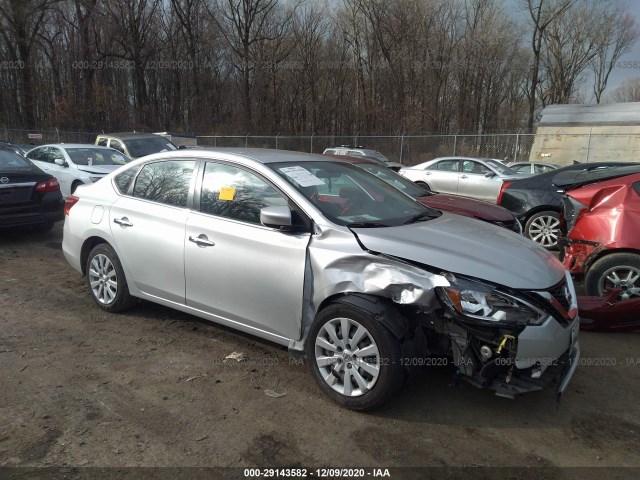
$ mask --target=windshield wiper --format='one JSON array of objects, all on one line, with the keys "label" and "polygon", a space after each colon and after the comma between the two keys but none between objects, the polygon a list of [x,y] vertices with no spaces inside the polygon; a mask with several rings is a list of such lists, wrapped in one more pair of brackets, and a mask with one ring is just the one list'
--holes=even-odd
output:
[{"label": "windshield wiper", "polygon": [[390,227],[390,225],[380,222],[373,222],[369,221],[367,222],[355,222],[347,223],[346,226],[350,228],[365,228],[386,227]]},{"label": "windshield wiper", "polygon": [[413,216],[403,224],[409,224],[414,223],[421,220],[427,220],[435,218],[436,218],[440,215],[434,213],[430,211],[425,211],[427,212],[422,212]]}]

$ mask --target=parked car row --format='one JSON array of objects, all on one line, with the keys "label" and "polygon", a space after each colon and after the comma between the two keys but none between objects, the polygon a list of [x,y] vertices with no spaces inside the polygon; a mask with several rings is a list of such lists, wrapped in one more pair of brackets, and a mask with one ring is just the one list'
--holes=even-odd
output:
[{"label": "parked car row", "polygon": [[444,355],[455,364],[461,378],[506,397],[537,390],[558,379],[557,396],[564,392],[579,362],[577,302],[572,280],[556,257],[518,233],[491,223],[427,207],[429,200],[401,177],[375,163],[278,150],[248,149],[201,149],[160,153],[133,161],[100,181],[80,186],[67,201],[62,252],[71,265],[86,277],[88,289],[97,306],[109,312],[122,312],[143,298],[288,346],[293,354],[307,355],[310,370],[320,389],[339,404],[357,410],[368,410],[385,402],[402,386],[416,362],[428,355]]}]

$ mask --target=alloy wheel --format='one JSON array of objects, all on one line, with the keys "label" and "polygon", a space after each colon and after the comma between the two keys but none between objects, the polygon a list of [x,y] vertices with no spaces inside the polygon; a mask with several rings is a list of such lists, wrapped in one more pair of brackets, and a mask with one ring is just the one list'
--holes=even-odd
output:
[{"label": "alloy wheel", "polygon": [[337,393],[350,397],[355,397],[363,395],[372,389],[379,377],[381,360],[378,347],[372,335],[363,325],[349,318],[335,318],[325,323],[320,329],[315,340],[315,360],[321,375],[325,382]]},{"label": "alloy wheel", "polygon": [[559,227],[559,220],[552,216],[539,216],[532,221],[529,227],[529,235],[532,240],[544,247],[547,248],[553,247],[557,245],[558,237],[560,232]]},{"label": "alloy wheel", "polygon": [[88,274],[91,288],[94,296],[101,303],[106,305],[112,303],[115,299],[118,291],[117,274],[114,265],[106,255],[102,254],[98,254],[92,258]]},{"label": "alloy wheel", "polygon": [[628,299],[632,296],[640,296],[640,269],[630,266],[621,265],[613,267],[605,271],[601,277],[598,286],[599,294],[604,295],[606,291],[611,288],[618,288],[622,290],[621,295],[622,299]]}]

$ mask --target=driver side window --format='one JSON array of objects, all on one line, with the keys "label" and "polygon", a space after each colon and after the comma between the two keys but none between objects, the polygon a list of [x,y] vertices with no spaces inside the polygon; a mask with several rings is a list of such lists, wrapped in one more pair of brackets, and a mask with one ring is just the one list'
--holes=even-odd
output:
[{"label": "driver side window", "polygon": [[249,223],[260,224],[260,209],[269,206],[285,206],[289,203],[276,189],[258,176],[243,169],[234,166],[212,162],[207,162],[205,169],[200,204],[200,210],[204,213]]},{"label": "driver side window", "polygon": [[489,173],[491,170],[482,164],[478,162],[470,160],[465,160],[463,163],[463,172],[466,173],[482,175]]}]

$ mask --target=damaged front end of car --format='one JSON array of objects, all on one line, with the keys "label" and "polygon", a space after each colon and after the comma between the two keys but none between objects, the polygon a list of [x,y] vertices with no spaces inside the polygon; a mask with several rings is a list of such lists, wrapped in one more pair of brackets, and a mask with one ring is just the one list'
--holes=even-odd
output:
[{"label": "damaged front end of car", "polygon": [[[477,387],[493,390],[499,396],[513,398],[519,394],[540,390],[553,381],[559,381],[556,394],[559,401],[576,369],[580,352],[577,336],[579,326],[575,290],[568,272],[559,283],[546,290],[516,290],[472,277],[452,273],[414,261],[369,250],[362,245],[354,247],[347,234],[331,231],[318,234],[310,243],[303,327],[308,328],[316,314],[327,302],[346,303],[371,313],[393,333],[401,343],[407,365],[416,365],[411,359],[432,356],[445,356],[453,360],[457,377]],[[301,352],[306,334],[303,330],[302,340],[290,343],[290,350]]]},{"label": "damaged front end of car", "polygon": [[451,353],[459,375],[477,387],[493,389],[498,396],[513,398],[519,394],[540,390],[555,379],[560,381],[556,393],[559,400],[575,370],[579,356],[577,307],[575,291],[569,275],[559,284],[548,290],[524,292],[493,285],[482,281],[446,274],[452,286],[436,289],[440,303],[444,306],[442,332],[451,338]]}]

